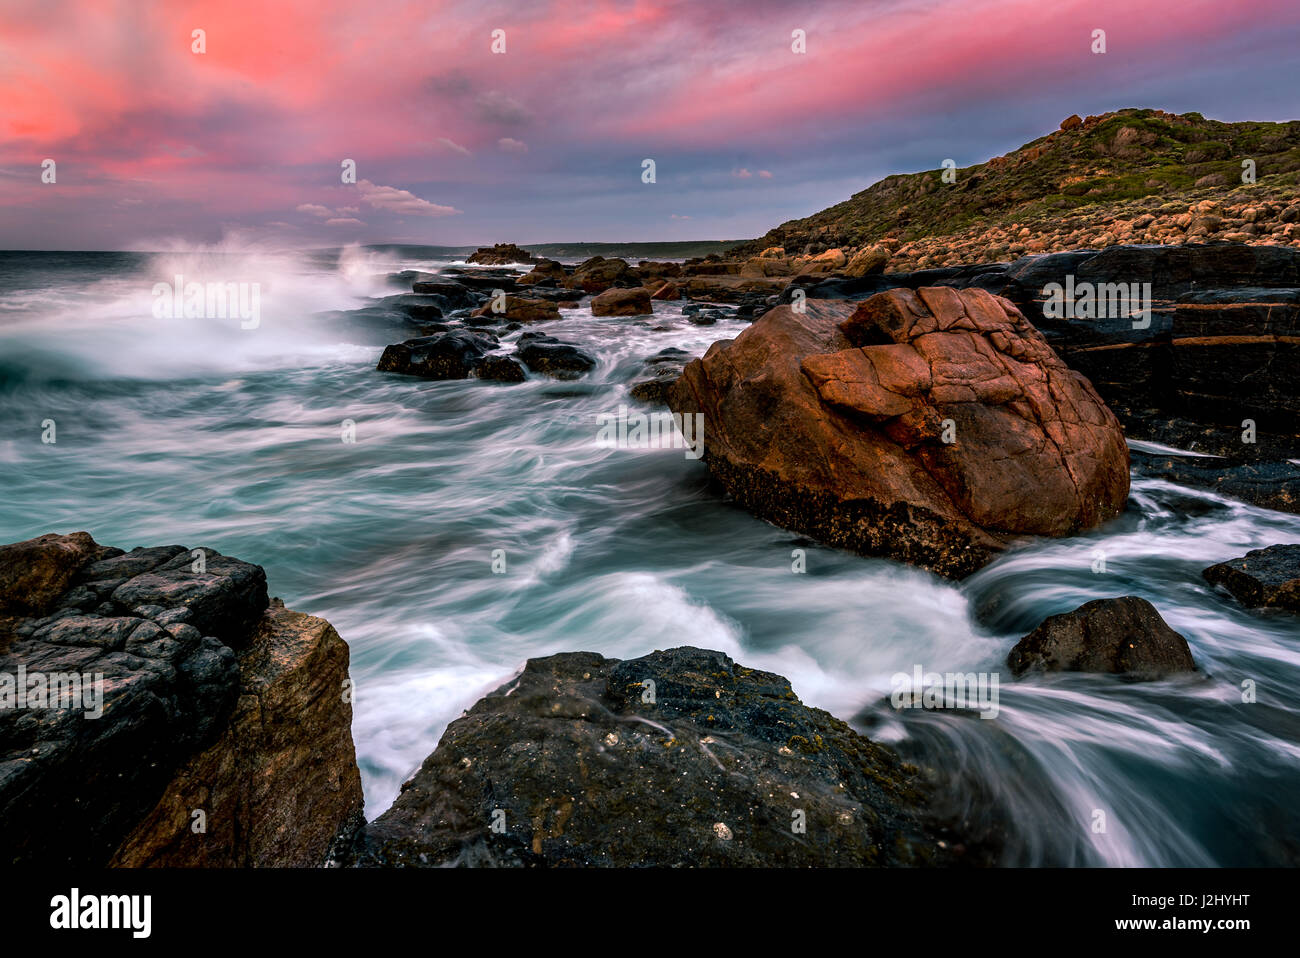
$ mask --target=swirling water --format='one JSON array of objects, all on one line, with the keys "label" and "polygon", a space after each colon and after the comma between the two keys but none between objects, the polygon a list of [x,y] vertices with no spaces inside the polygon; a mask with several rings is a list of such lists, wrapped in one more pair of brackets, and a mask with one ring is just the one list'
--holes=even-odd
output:
[{"label": "swirling water", "polygon": [[[695,327],[674,303],[656,303],[653,319],[593,318],[587,309],[568,310],[544,331],[592,351],[600,365],[580,382],[431,382],[374,371],[382,346],[415,333],[373,307],[394,289],[383,278],[394,269],[438,269],[447,259],[359,249],[307,254],[217,249],[139,254],[0,254],[0,542],[86,528],[102,543],[206,545],[265,566],[272,591],[294,608],[327,618],[350,643],[357,694],[353,729],[371,817],[384,810],[454,717],[533,656],[579,649],[625,658],[684,643],[722,650],[748,665],[788,675],[801,699],[840,715],[929,769],[949,811],[999,839],[1006,864],[1171,865],[1295,863],[1300,860],[1300,626],[1294,618],[1249,612],[1207,586],[1199,574],[1206,565],[1276,542],[1300,541],[1300,519],[1138,476],[1124,516],[1094,534],[1020,548],[960,585],[899,564],[830,551],[756,519],[727,500],[682,450],[606,449],[597,444],[597,414],[617,411],[647,356],[671,346],[697,353],[745,328],[740,320]],[[1143,595],[1188,639],[1202,675],[1142,684],[1083,674],[1001,681],[999,715],[988,721],[955,710],[894,710],[888,702],[895,672],[1000,672],[1008,649],[1044,618],[1100,596]],[[151,288],[176,276],[261,283],[263,317],[255,330],[234,320],[153,318]],[[792,571],[793,549],[806,550],[806,574]],[[42,443],[43,421],[53,419],[57,443]],[[342,421],[355,422],[356,443],[342,442]],[[493,550],[504,550],[506,573],[493,573]]]}]

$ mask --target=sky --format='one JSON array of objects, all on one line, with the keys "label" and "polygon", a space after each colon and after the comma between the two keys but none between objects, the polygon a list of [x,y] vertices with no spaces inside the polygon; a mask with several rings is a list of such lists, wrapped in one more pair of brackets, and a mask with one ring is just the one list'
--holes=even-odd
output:
[{"label": "sky", "polygon": [[[390,242],[446,245],[748,238],[846,199],[887,174],[982,162],[1052,131],[1066,116],[1145,106],[1227,120],[1300,119],[1300,3],[1292,0],[864,0],[788,3],[759,0],[511,0],[366,0],[0,0],[0,249],[154,249],[237,241],[303,248]],[[1098,29],[1105,31],[1106,53],[1093,53]],[[654,183],[642,180],[646,159],[654,160]],[[346,160],[355,162],[355,182],[343,182]]]}]

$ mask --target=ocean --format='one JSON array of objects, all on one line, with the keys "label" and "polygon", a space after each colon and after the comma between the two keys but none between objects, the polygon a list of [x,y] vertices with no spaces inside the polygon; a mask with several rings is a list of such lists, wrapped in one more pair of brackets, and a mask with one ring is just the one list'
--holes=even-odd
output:
[{"label": "ocean", "polygon": [[[410,291],[388,279],[399,270],[437,271],[457,262],[458,253],[421,247],[348,248],[334,251],[180,250],[145,253],[0,253],[0,542],[86,529],[102,544],[207,546],[265,567],[271,591],[292,608],[328,619],[350,644],[356,694],[353,731],[371,819],[384,811],[454,718],[532,657],[581,649],[620,659],[685,644],[722,650],[744,665],[787,675],[801,699],[845,719],[927,769],[946,809],[1001,847],[1004,864],[1189,866],[1300,864],[1300,628],[1294,618],[1248,612],[1201,580],[1203,567],[1275,543],[1300,541],[1300,516],[1272,512],[1138,475],[1125,514],[1095,533],[1017,549],[961,584],[913,568],[827,549],[753,517],[711,483],[706,466],[677,450],[614,449],[598,442],[599,418],[625,404],[645,358],[671,346],[696,355],[747,327],[737,318],[694,326],[676,302],[655,302],[653,318],[593,318],[587,308],[567,310],[543,331],[591,352],[598,366],[579,381],[433,382],[374,370],[383,346],[417,334],[382,307],[383,298]],[[1201,675],[1141,683],[1088,674],[1012,679],[1003,662],[1012,645],[1044,619],[1094,598],[1142,595],[1188,640]],[[1001,673],[998,715],[891,707],[892,676],[924,672]],[[260,322],[155,316],[153,288],[176,278],[258,284]],[[350,419],[356,442],[342,441]]]}]

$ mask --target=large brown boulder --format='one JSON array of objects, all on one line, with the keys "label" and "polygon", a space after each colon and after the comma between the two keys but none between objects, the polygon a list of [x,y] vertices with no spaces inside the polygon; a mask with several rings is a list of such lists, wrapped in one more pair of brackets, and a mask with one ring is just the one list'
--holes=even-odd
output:
[{"label": "large brown boulder", "polygon": [[860,249],[849,259],[842,272],[847,276],[857,278],[882,273],[891,258],[889,251],[881,246],[868,246]]},{"label": "large brown boulder", "polygon": [[596,294],[616,286],[630,287],[641,284],[641,277],[639,272],[622,259],[606,259],[600,256],[594,256],[578,266],[573,273],[565,279],[563,285],[571,289],[580,289],[587,294]]},{"label": "large brown boulder", "polygon": [[567,277],[567,273],[562,264],[557,261],[543,258],[536,261],[533,269],[518,280],[520,285],[534,285],[551,279],[562,284]]},{"label": "large brown boulder", "polygon": [[591,308],[593,316],[626,316],[645,315],[653,312],[650,291],[642,287],[628,289],[612,288],[597,295],[591,300]]},{"label": "large brown boulder", "polygon": [[540,299],[528,298],[506,294],[504,298],[504,311],[499,312],[494,309],[495,300],[489,300],[470,315],[474,318],[491,318],[515,322],[534,322],[560,319],[559,308],[556,302]]},{"label": "large brown boulder", "polygon": [[690,363],[668,396],[673,412],[705,414],[704,459],[730,493],[762,517],[839,547],[898,558],[957,578],[977,570],[1017,538],[1032,535],[1063,536],[1096,526],[1119,513],[1129,492],[1128,453],[1120,426],[1083,376],[1068,369],[1010,302],[978,289],[928,288],[882,292],[859,304],[808,300],[802,313],[792,306],[775,307],[734,340],[715,343],[702,359]]}]

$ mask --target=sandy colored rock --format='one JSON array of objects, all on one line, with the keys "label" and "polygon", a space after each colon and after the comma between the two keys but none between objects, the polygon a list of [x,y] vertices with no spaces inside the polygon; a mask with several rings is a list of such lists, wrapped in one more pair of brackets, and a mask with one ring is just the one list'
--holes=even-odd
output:
[{"label": "sandy colored rock", "polygon": [[630,316],[651,314],[653,310],[649,291],[642,287],[637,288],[611,288],[593,297],[591,304],[591,308],[593,316]]}]

